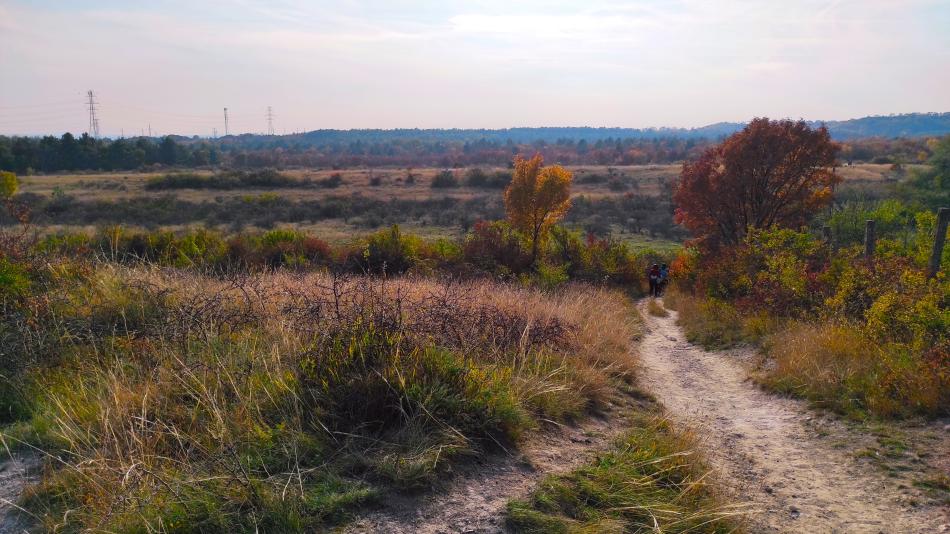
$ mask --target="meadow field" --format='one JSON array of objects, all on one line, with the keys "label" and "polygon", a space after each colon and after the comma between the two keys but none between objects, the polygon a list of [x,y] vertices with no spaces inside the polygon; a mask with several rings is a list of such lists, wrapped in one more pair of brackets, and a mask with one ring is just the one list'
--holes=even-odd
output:
[{"label": "meadow field", "polygon": [[[501,192],[510,179],[510,168],[475,167],[449,170],[435,168],[403,169],[288,169],[277,172],[284,181],[277,185],[224,184],[217,187],[185,182],[157,186],[165,176],[211,178],[216,174],[210,169],[72,174],[36,175],[20,177],[21,195],[33,208],[33,223],[43,232],[95,231],[97,227],[119,224],[129,228],[182,230],[197,226],[214,228],[224,231],[260,231],[277,227],[297,229],[336,243],[395,224],[426,238],[461,237],[476,221],[498,219],[504,215]],[[565,221],[566,227],[625,242],[634,247],[673,251],[687,235],[672,222],[671,187],[682,165],[588,166],[567,167],[574,175],[572,194],[574,204]],[[861,163],[838,168],[844,193],[862,198],[883,196],[885,188],[899,179],[890,165]],[[446,185],[433,187],[433,179],[449,174],[452,178]],[[909,166],[911,171],[925,166]]]}]

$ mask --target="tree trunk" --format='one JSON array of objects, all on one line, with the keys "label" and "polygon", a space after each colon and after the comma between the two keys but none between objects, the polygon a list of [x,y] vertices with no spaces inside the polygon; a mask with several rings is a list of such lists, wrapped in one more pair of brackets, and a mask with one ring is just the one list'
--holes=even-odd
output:
[{"label": "tree trunk", "polygon": [[928,266],[928,279],[936,276],[940,269],[943,249],[946,237],[948,222],[950,222],[950,208],[943,207],[938,210],[938,219],[936,227],[936,232],[930,260]]},{"label": "tree trunk", "polygon": [[532,237],[531,252],[531,264],[532,270],[535,266],[537,257],[538,249],[538,244],[540,232],[540,227],[535,227],[533,231]]}]

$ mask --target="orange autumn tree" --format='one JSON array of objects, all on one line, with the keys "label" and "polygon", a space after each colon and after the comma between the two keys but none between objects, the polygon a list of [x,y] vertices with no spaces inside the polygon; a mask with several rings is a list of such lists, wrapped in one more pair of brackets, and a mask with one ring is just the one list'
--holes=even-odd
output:
[{"label": "orange autumn tree", "polygon": [[537,154],[529,160],[517,155],[514,162],[514,172],[512,180],[505,190],[504,199],[508,221],[516,228],[524,233],[530,240],[532,266],[536,261],[540,244],[549,228],[564,216],[570,207],[570,188],[572,181],[572,173],[558,165],[544,167],[542,155]]},{"label": "orange autumn tree", "polygon": [[756,118],[741,131],[734,134],[717,146],[706,150],[697,161],[684,163],[673,197],[676,206],[675,221],[689,229],[705,247],[738,245],[749,228],[767,228],[773,226],[796,228],[803,226],[812,215],[831,201],[834,187],[840,180],[833,171],[839,147],[831,138],[826,128],[811,129],[804,121],[779,120],[774,122],[766,118]]}]

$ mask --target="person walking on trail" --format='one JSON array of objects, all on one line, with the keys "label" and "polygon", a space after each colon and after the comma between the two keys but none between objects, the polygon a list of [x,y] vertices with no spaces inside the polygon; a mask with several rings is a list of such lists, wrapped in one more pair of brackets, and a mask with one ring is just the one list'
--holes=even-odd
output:
[{"label": "person walking on trail", "polygon": [[660,275],[660,269],[658,264],[653,264],[648,273],[648,277],[651,297],[659,297]]},{"label": "person walking on trail", "polygon": [[669,282],[669,267],[665,263],[660,266],[660,276],[658,292],[660,296],[664,293],[667,286]]}]

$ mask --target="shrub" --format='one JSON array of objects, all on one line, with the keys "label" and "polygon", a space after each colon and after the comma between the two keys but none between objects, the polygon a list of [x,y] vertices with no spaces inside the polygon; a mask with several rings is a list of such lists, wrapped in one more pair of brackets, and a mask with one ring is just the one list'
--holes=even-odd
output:
[{"label": "shrub", "polygon": [[334,189],[340,187],[344,182],[342,175],[339,173],[335,173],[328,177],[323,179],[317,180],[314,183],[319,187],[329,189]]},{"label": "shrub", "polygon": [[459,186],[458,180],[453,172],[448,170],[443,170],[437,174],[432,180],[430,184],[432,188],[453,188]]},{"label": "shrub", "polygon": [[878,416],[938,415],[950,411],[946,391],[949,368],[945,356],[936,356],[929,362],[915,355],[905,347],[894,343],[881,344],[868,337],[859,329],[852,326],[830,323],[818,324],[798,323],[777,333],[768,340],[769,354],[775,360],[775,367],[766,378],[767,384],[776,389],[801,395],[819,405],[852,415],[863,416],[868,413]]},{"label": "shrub", "polygon": [[390,435],[397,429],[420,425],[416,430],[423,433],[438,433],[443,430],[439,422],[451,422],[454,431],[469,438],[484,439],[488,443],[499,440],[512,441],[531,424],[504,375],[488,368],[480,368],[448,350],[432,348],[400,348],[400,340],[372,324],[356,325],[363,331],[332,341],[319,357],[302,361],[299,381],[308,401],[322,410],[314,416],[333,429],[348,432],[370,432],[374,435]]},{"label": "shrub", "polygon": [[207,176],[194,173],[173,173],[150,179],[145,184],[145,190],[196,189],[219,189],[224,190],[250,188],[282,188],[305,187],[310,183],[289,177],[271,169],[252,171],[227,171]]},{"label": "shrub", "polygon": [[616,283],[641,291],[647,266],[646,259],[632,253],[624,243],[606,239],[599,239],[589,234],[586,239],[582,239],[579,233],[560,227],[552,228],[549,260],[564,265],[569,278],[601,283]]},{"label": "shrub", "polygon": [[621,191],[626,191],[629,187],[628,183],[619,178],[612,178],[608,183],[608,188],[612,191],[618,192]]},{"label": "shrub", "polygon": [[12,172],[4,171],[0,171],[0,200],[4,200],[12,198],[17,191],[18,187],[17,175]]},{"label": "shrub", "polygon": [[462,247],[462,256],[464,261],[480,269],[496,274],[503,275],[519,274],[530,270],[532,261],[530,253],[525,249],[522,238],[508,223],[479,221],[474,227],[471,233],[466,237]]},{"label": "shrub", "polygon": [[473,168],[467,171],[465,181],[466,185],[474,188],[497,189],[504,189],[511,181],[511,173],[503,171],[498,171],[491,173],[479,168]]},{"label": "shrub", "polygon": [[417,262],[420,240],[414,236],[402,234],[397,224],[391,228],[375,233],[367,238],[359,264],[365,272],[373,273],[398,274],[406,272]]},{"label": "shrub", "polygon": [[741,317],[738,311],[728,302],[712,299],[697,299],[680,294],[671,298],[667,297],[663,300],[673,302],[678,315],[678,324],[683,327],[688,340],[710,349],[731,347],[743,342],[743,327]]},{"label": "shrub", "polygon": [[475,167],[468,170],[465,176],[465,182],[467,186],[480,188],[485,187],[488,182],[488,174],[483,169]]},{"label": "shrub", "polygon": [[[293,267],[297,268],[324,265],[331,260],[331,252],[329,244],[319,239],[311,237],[294,230],[271,230],[261,236],[260,254],[265,264],[271,267]],[[231,257],[238,257],[236,253]]]}]

